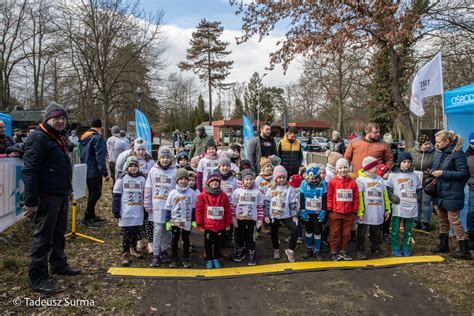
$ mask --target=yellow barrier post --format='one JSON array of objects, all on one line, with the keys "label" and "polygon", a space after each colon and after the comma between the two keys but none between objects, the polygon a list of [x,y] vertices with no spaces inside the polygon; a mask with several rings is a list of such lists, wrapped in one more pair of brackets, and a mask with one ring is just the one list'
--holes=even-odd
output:
[{"label": "yellow barrier post", "polygon": [[102,244],[105,242],[104,241],[84,234],[77,232],[77,201],[74,200],[72,203],[72,215],[71,232],[66,234],[65,236],[74,239],[77,237],[85,238],[98,243]]}]

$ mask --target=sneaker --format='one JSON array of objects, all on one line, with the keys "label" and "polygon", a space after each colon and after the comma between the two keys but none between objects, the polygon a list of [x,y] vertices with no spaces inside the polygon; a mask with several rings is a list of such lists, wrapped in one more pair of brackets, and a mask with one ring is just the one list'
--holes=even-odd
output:
[{"label": "sneaker", "polygon": [[411,256],[411,249],[409,248],[405,248],[403,254],[406,258],[407,257]]},{"label": "sneaker", "polygon": [[391,244],[391,239],[389,234],[383,234],[383,238],[382,239],[384,243]]},{"label": "sneaker", "polygon": [[128,253],[124,253],[122,256],[122,260],[121,264],[123,267],[127,267],[129,266],[131,261],[130,256],[130,254]]},{"label": "sneaker", "polygon": [[312,257],[313,256],[313,252],[312,248],[307,248],[307,250],[305,254],[303,255],[303,259],[308,259]]},{"label": "sneaker", "polygon": [[192,267],[192,265],[189,260],[190,259],[183,259],[182,263],[183,267],[187,269]]},{"label": "sneaker", "polygon": [[178,268],[178,264],[177,260],[172,260],[170,264],[169,263],[169,268]]},{"label": "sneaker", "polygon": [[280,257],[280,253],[279,249],[275,249],[277,250],[273,250],[273,258],[274,260],[278,260],[282,257]]},{"label": "sneaker", "polygon": [[317,251],[313,253],[313,255],[317,261],[322,261],[322,257],[320,253],[320,252]]},{"label": "sneaker", "polygon": [[346,251],[341,250],[339,254],[342,259],[342,260],[346,261],[350,261],[352,260],[352,256],[351,258]]},{"label": "sneaker", "polygon": [[150,264],[150,267],[159,267],[161,263],[160,256],[158,255],[153,255],[152,260]]},{"label": "sneaker", "polygon": [[357,254],[356,252],[357,258],[359,260],[365,260],[367,259],[367,255],[365,254],[364,250],[357,250]]},{"label": "sneaker", "polygon": [[257,262],[256,259],[256,257],[255,250],[251,251],[249,251],[249,260],[248,265],[251,266],[255,266]]},{"label": "sneaker", "polygon": [[91,219],[87,219],[89,220],[84,220],[81,222],[81,226],[84,226],[90,228],[96,228],[100,226]]},{"label": "sneaker", "polygon": [[401,251],[396,249],[392,249],[392,256],[396,257],[400,257],[402,256]]},{"label": "sneaker", "polygon": [[206,269],[213,269],[214,267],[213,260],[207,260],[206,265]]},{"label": "sneaker", "polygon": [[219,259],[215,259],[213,260],[214,268],[220,269],[218,268],[222,268],[222,265]]},{"label": "sneaker", "polygon": [[296,261],[295,259],[294,250],[288,249],[286,249],[285,252],[286,256],[287,254],[288,261],[292,263]]},{"label": "sneaker", "polygon": [[131,256],[137,259],[143,259],[143,255],[142,253],[137,251],[133,246],[132,248],[131,246],[130,251]]},{"label": "sneaker", "polygon": [[170,256],[168,255],[167,251],[163,251],[161,254],[161,262],[164,263],[169,263],[171,260]]},{"label": "sneaker", "polygon": [[339,254],[338,252],[331,252],[331,257],[333,261],[338,261],[342,260],[342,258]]},{"label": "sneaker", "polygon": [[298,237],[297,240],[297,244],[302,244],[303,242],[303,238],[302,237]]},{"label": "sneaker", "polygon": [[241,262],[244,258],[245,260],[245,255],[242,249],[238,249],[237,252],[236,252],[233,260],[236,262]]},{"label": "sneaker", "polygon": [[100,225],[100,224],[104,224],[106,221],[107,220],[101,217],[97,216],[93,219],[93,222]]}]

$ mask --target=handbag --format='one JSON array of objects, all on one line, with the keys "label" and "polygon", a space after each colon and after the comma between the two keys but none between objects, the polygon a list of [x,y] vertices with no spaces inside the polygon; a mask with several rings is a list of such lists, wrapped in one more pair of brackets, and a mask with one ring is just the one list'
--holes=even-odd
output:
[{"label": "handbag", "polygon": [[438,179],[430,174],[426,176],[426,179],[424,179],[423,188],[424,192],[428,195],[432,197],[436,197],[437,193],[437,187]]}]

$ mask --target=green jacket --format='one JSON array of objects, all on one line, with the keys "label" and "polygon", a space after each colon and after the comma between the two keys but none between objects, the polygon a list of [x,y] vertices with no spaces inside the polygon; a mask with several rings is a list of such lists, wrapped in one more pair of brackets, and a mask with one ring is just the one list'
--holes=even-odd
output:
[{"label": "green jacket", "polygon": [[188,157],[192,158],[196,156],[199,156],[204,153],[206,149],[206,145],[210,142],[214,142],[214,140],[212,136],[205,134],[205,136],[204,137],[196,136],[194,140],[193,141],[191,150]]}]

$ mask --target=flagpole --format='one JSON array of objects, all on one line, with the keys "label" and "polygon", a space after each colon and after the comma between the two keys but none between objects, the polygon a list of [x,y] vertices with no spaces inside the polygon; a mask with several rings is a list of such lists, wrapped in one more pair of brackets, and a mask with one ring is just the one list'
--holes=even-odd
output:
[{"label": "flagpole", "polygon": [[439,65],[440,69],[441,83],[442,90],[441,97],[442,110],[443,124],[443,129],[447,129],[447,120],[444,109],[444,84],[443,80],[442,63],[442,56],[440,52],[440,61]]}]

